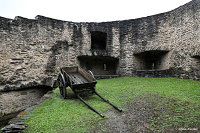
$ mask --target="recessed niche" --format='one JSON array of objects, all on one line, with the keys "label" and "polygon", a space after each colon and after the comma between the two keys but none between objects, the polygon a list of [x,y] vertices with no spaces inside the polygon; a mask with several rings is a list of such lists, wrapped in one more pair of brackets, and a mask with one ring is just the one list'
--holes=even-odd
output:
[{"label": "recessed niche", "polygon": [[82,57],[78,57],[79,63],[82,68],[86,70],[90,70],[92,71],[94,75],[115,75],[116,73],[116,71],[118,63],[118,59],[110,57],[98,56],[80,56]]},{"label": "recessed niche", "polygon": [[134,55],[134,59],[135,59],[134,61],[136,62],[137,66],[136,65],[137,70],[155,70],[168,69],[168,63],[167,65],[168,60],[167,55],[168,51],[164,51],[156,50],[154,51],[148,51],[137,54]]},{"label": "recessed niche", "polygon": [[195,55],[197,56],[194,56],[192,57],[198,60],[200,60],[200,55]]},{"label": "recessed niche", "polygon": [[195,68],[200,69],[200,56],[198,55],[194,56],[192,56],[193,61],[192,62],[192,66]]},{"label": "recessed niche", "polygon": [[107,33],[98,31],[92,31],[91,34],[91,49],[94,50],[106,50],[107,37]]}]

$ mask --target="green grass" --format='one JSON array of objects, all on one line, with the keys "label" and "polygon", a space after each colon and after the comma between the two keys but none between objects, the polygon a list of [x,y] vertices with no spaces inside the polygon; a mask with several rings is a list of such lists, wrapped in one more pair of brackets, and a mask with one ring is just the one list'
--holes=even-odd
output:
[{"label": "green grass", "polygon": [[[158,126],[167,127],[179,127],[181,126],[186,127],[191,126],[190,123],[192,122],[200,125],[200,120],[196,118],[200,118],[200,82],[196,81],[187,80],[172,78],[145,78],[125,77],[122,78],[98,80],[97,91],[103,96],[108,99],[117,106],[122,107],[128,103],[133,102],[135,97],[141,96],[142,99],[143,94],[157,94],[164,97],[166,97],[170,100],[163,100],[155,109],[155,113],[157,113],[159,117],[156,117],[150,121],[153,129],[157,129]],[[61,133],[66,132],[73,133],[77,133],[86,132],[91,129],[95,128],[95,123],[105,120],[100,118],[97,114],[88,109],[82,102],[72,97],[73,93],[70,91],[71,98],[65,100],[60,97],[59,91],[57,88],[52,95],[52,98],[44,102],[30,114],[32,117],[27,120],[26,123],[28,127],[26,131],[31,133],[33,132],[56,133],[54,132]],[[98,97],[94,96],[90,96],[85,99],[88,103],[100,112],[105,112],[111,107],[107,104],[101,101]],[[165,109],[170,110],[163,113],[164,108]],[[174,125],[169,125],[172,123]]]}]

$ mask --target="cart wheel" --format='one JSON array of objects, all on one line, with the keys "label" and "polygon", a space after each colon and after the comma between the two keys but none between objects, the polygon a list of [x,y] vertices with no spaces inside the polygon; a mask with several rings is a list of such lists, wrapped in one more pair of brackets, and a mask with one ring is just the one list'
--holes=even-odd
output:
[{"label": "cart wheel", "polygon": [[65,81],[65,79],[63,75],[64,74],[59,74],[58,78],[59,84],[60,93],[63,97],[65,100],[67,97],[67,93],[66,89],[67,85]]}]

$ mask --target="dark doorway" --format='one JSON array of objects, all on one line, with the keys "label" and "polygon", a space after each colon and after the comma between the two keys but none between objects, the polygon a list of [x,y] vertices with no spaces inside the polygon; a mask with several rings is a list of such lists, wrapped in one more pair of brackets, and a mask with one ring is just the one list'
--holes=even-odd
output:
[{"label": "dark doorway", "polygon": [[96,31],[92,31],[91,34],[91,49],[94,50],[106,50],[107,35],[107,33]]}]

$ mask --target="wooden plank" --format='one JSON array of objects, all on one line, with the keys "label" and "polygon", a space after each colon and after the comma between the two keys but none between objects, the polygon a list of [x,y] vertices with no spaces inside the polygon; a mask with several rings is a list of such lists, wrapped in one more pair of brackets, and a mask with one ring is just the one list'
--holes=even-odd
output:
[{"label": "wooden plank", "polygon": [[96,79],[95,79],[84,70],[80,68],[78,68],[79,73],[84,77],[90,82],[96,81]]},{"label": "wooden plank", "polygon": [[74,83],[75,84],[81,84],[88,83],[88,80],[81,75],[82,74],[76,73],[68,73],[71,79]]},{"label": "wooden plank", "polygon": [[67,73],[78,72],[78,67],[65,67],[63,68],[62,69]]}]

